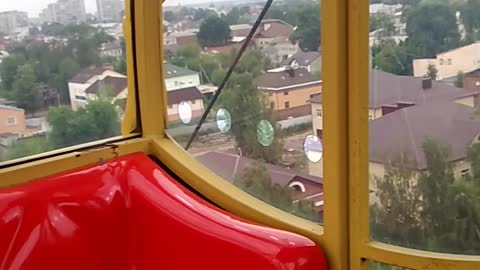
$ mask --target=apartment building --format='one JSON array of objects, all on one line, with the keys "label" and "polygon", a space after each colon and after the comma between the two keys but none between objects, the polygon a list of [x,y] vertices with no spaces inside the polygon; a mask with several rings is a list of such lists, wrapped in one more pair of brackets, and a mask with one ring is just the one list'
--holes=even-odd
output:
[{"label": "apartment building", "polygon": [[85,3],[84,0],[57,0],[57,2],[48,5],[40,14],[40,20],[43,22],[57,22],[62,24],[66,24],[82,22],[86,21],[87,16],[86,15]]},{"label": "apartment building", "polygon": [[102,22],[121,22],[123,14],[125,8],[125,4],[124,0],[97,0],[97,7],[98,19]]},{"label": "apartment building", "polygon": [[0,33],[7,34],[7,35],[12,34],[16,32],[21,28],[29,27],[28,26],[28,16],[26,12],[16,11],[7,11],[5,12],[0,12]]}]

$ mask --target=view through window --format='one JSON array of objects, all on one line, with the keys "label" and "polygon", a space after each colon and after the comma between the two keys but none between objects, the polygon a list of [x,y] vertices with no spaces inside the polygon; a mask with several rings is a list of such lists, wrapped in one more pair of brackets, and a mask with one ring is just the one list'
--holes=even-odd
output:
[{"label": "view through window", "polygon": [[[419,1],[380,1],[370,1],[370,36],[371,60],[369,96],[369,125],[370,211],[370,226],[371,238],[378,241],[411,248],[439,252],[473,255],[480,255],[480,117],[478,113],[478,99],[480,91],[480,46],[479,39],[480,22],[479,18],[480,0],[456,1],[425,0]],[[388,266],[377,265],[372,269],[392,269]]]},{"label": "view through window", "polygon": [[[163,24],[164,68],[168,99],[169,134],[183,147],[187,145],[199,121],[211,103],[218,89],[242,47],[246,49],[199,131],[188,151],[200,162],[223,178],[250,194],[285,211],[321,223],[323,210],[323,161],[321,96],[322,92],[320,30],[320,0],[274,1],[255,32],[253,28],[266,5],[266,1],[233,1],[209,1],[205,4],[183,2],[179,5],[168,1],[163,5],[164,19]],[[252,38],[247,38],[252,30]]]},{"label": "view through window", "polygon": [[0,6],[0,162],[120,135],[120,124],[124,114],[127,95],[126,54],[122,23],[125,4],[123,0],[58,0],[54,1],[19,0],[15,1],[1,1]]}]

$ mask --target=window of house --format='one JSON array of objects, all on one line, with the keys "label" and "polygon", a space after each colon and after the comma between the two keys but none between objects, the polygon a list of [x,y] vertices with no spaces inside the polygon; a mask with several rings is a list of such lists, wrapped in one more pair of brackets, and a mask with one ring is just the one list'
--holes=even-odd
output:
[{"label": "window of house", "polygon": [[470,169],[464,169],[462,170],[461,171],[461,175],[462,177],[466,177],[470,175]]},{"label": "window of house", "polygon": [[191,102],[192,104],[196,104],[196,100],[192,100]]},{"label": "window of house", "polygon": [[316,110],[317,117],[322,117],[322,110],[318,109],[319,110]]},{"label": "window of house", "polygon": [[452,65],[452,59],[448,59],[448,65]]},{"label": "window of house", "polygon": [[439,62],[440,65],[444,65],[444,60],[442,57]]},{"label": "window of house", "polygon": [[284,93],[285,96],[289,95],[289,93],[290,92],[286,91]]},{"label": "window of house", "polygon": [[14,117],[8,117],[7,120],[7,125],[15,125],[17,124],[17,120],[16,117],[12,116]]},{"label": "window of house", "polygon": [[171,104],[169,105],[168,106],[169,109],[173,109],[173,104]]},{"label": "window of house", "polygon": [[275,108],[275,103],[274,102],[270,102],[270,108],[273,109]]},{"label": "window of house", "polygon": [[286,109],[290,108],[290,103],[289,102],[285,102],[285,104],[284,104]]},{"label": "window of house", "polygon": [[374,118],[373,115],[369,115],[369,119],[371,122]]},{"label": "window of house", "polygon": [[175,86],[179,86],[179,82],[177,81],[175,81],[174,84]]}]

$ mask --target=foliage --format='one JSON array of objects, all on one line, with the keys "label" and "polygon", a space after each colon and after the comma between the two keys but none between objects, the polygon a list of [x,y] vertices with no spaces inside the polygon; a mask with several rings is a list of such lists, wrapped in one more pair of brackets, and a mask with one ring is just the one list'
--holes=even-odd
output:
[{"label": "foliage", "polygon": [[311,3],[303,5],[296,10],[297,26],[295,30],[290,38],[293,43],[299,42],[300,48],[306,51],[318,51],[320,46],[321,38],[321,32],[320,7],[320,3]]},{"label": "foliage", "polygon": [[45,136],[41,136],[39,137],[35,137],[23,139],[19,140],[16,144],[8,148],[6,156],[6,160],[11,160],[28,156],[43,153],[54,149],[50,144]]},{"label": "foliage", "polygon": [[426,76],[431,79],[434,80],[438,79],[437,78],[438,73],[438,69],[434,66],[436,65],[429,64],[427,67],[427,72]]},{"label": "foliage", "polygon": [[245,8],[233,7],[226,15],[222,16],[222,18],[228,25],[232,25],[239,24],[241,19],[243,15],[248,14],[248,7]]},{"label": "foliage", "polygon": [[177,19],[177,15],[172,11],[165,11],[163,15],[164,20],[168,22],[172,22],[176,20]]},{"label": "foliage", "polygon": [[378,51],[373,57],[373,61],[374,67],[378,68],[386,72],[401,75],[408,75],[412,73],[412,65],[411,58],[407,52],[407,48],[402,44],[397,45],[394,41],[387,41],[379,47],[377,47],[372,49],[373,52]]},{"label": "foliage", "polygon": [[370,16],[370,32],[375,31],[377,31],[376,35],[380,42],[381,43],[388,39],[395,34],[396,30],[396,29],[392,16],[388,15],[384,13],[380,13],[378,14],[374,14]]},{"label": "foliage", "polygon": [[49,111],[48,120],[52,128],[49,134],[49,139],[56,148],[60,148],[84,143],[111,137],[119,135],[120,127],[119,118],[114,106],[108,101],[100,99],[92,101],[83,108],[73,111],[66,107],[54,108]]},{"label": "foliage", "polygon": [[[231,134],[235,137],[237,146],[242,150],[243,155],[256,159],[262,159],[271,164],[278,163],[281,159],[283,148],[283,136],[282,131],[277,122],[273,111],[270,110],[264,97],[257,88],[253,85],[253,75],[246,73],[241,74],[233,73],[224,91],[220,96],[216,106],[226,108],[229,110],[232,117],[232,123]],[[274,139],[272,145],[265,147],[258,143],[257,136],[257,126],[261,120],[266,120],[270,122],[274,128]]]},{"label": "foliage", "polygon": [[31,64],[24,64],[26,65],[19,66],[17,72],[13,86],[14,91],[14,95],[16,102],[17,107],[25,109],[28,113],[34,113],[41,107],[41,102],[39,94],[34,91],[34,84],[36,80],[33,68]]},{"label": "foliage", "polygon": [[318,212],[316,211],[312,202],[307,200],[296,202],[294,202],[292,189],[288,187],[273,183],[268,171],[267,166],[262,162],[255,162],[255,165],[244,170],[239,176],[235,178],[234,184],[242,190],[263,201],[278,208],[303,218],[318,222],[320,221]]},{"label": "foliage", "polygon": [[231,31],[229,25],[223,20],[217,16],[211,16],[206,19],[201,25],[198,35],[198,39],[200,43],[203,47],[209,47],[222,46],[227,44],[230,38]]},{"label": "foliage", "polygon": [[0,73],[1,81],[3,89],[9,91],[13,90],[13,83],[14,83],[17,72],[18,67],[25,64],[26,62],[26,58],[24,55],[20,54],[11,54],[11,55],[4,59],[1,64],[0,67]]},{"label": "foliage", "polygon": [[464,84],[463,82],[464,80],[464,73],[463,71],[459,71],[457,74],[454,84],[455,86],[459,88],[463,88]]}]

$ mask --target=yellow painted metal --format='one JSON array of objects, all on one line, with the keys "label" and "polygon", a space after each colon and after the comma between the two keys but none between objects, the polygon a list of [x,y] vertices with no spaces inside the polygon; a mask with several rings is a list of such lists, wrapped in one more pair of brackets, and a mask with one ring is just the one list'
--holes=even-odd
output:
[{"label": "yellow painted metal", "polygon": [[134,5],[134,23],[135,29],[134,33],[135,43],[135,49],[136,71],[142,133],[145,136],[163,136],[167,120],[167,109],[166,90],[164,81],[163,70],[162,32],[163,28],[161,12],[161,1],[155,0],[136,0],[132,2]]},{"label": "yellow painted metal", "polygon": [[435,253],[398,247],[376,242],[372,242],[364,247],[364,251],[367,258],[379,262],[410,269],[421,270],[473,270],[480,269],[480,256],[470,256],[458,255]]},{"label": "yellow painted metal", "polygon": [[126,136],[126,135],[130,134],[137,129],[137,110],[136,85],[135,87],[136,77],[134,63],[133,41],[132,22],[131,5],[130,1],[125,1],[125,15],[123,21],[123,27],[125,39],[126,46],[127,66],[128,88],[129,89],[126,103],[125,108],[125,113],[124,118],[122,124],[122,135]]},{"label": "yellow painted metal", "polygon": [[[138,152],[150,153],[150,139],[140,138],[112,144],[105,146],[84,151],[77,151],[49,158],[39,160],[5,168],[0,170],[0,188],[3,188],[20,184],[39,179],[51,175],[93,164],[110,160],[116,157]],[[67,152],[73,149],[66,148],[61,150]],[[115,151],[111,146],[116,146]],[[97,144],[93,143],[90,145],[94,146]]]},{"label": "yellow painted metal", "polygon": [[158,158],[173,172],[190,186],[216,204],[228,211],[246,219],[262,224],[276,228],[290,231],[304,235],[314,240],[319,244],[324,246],[322,237],[323,229],[319,224],[294,216],[261,201],[242,191],[224,179],[212,172],[195,159],[170,138],[158,138],[153,140],[153,145],[152,154]]},{"label": "yellow painted metal", "polygon": [[348,58],[347,62],[348,70],[348,112],[348,144],[349,148],[348,152],[349,166],[349,227],[350,269],[355,270],[368,270],[368,262],[362,258],[362,251],[365,245],[369,240],[369,198],[368,133],[369,71],[369,34],[369,0],[348,0],[348,36],[347,40],[348,46]]},{"label": "yellow painted metal", "polygon": [[347,90],[347,30],[347,0],[337,0],[335,1],[322,1],[322,47],[323,55],[322,59],[323,88],[322,93],[324,116],[324,178],[324,216],[325,244],[324,248],[326,252],[330,269],[337,270],[349,270],[348,225],[348,118],[346,107],[348,107]]}]

